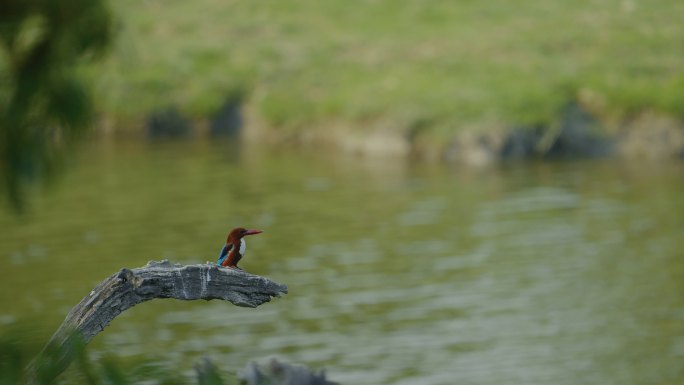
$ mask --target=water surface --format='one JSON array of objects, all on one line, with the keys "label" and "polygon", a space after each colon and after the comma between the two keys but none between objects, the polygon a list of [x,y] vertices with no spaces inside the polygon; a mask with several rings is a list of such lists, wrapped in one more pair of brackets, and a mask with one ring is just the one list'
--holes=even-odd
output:
[{"label": "water surface", "polygon": [[409,162],[248,150],[224,144],[93,145],[81,153],[56,187],[35,196],[31,213],[21,219],[0,211],[0,331],[27,320],[38,326],[35,339],[47,338],[69,310],[101,280],[123,267],[137,267],[164,257],[180,263],[197,263],[215,259],[229,228],[241,226],[262,228],[265,233],[248,238],[248,250],[242,268],[289,285],[290,294],[254,310],[217,302],[151,301],[120,315],[88,348],[94,359],[105,353],[134,360],[151,357],[187,372],[203,354],[213,358],[224,371],[237,371],[253,359],[275,355],[314,367],[326,367],[330,377],[346,384],[674,384],[684,379],[684,168],[681,164],[625,164],[618,161],[604,161],[510,165],[477,170]]}]

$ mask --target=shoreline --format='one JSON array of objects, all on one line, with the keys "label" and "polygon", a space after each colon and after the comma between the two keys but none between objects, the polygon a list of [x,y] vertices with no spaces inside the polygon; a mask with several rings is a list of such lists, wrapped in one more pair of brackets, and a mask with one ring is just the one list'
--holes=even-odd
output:
[{"label": "shoreline", "polygon": [[257,144],[287,148],[323,148],[366,157],[397,157],[428,161],[482,165],[511,160],[583,159],[617,157],[640,159],[684,159],[684,120],[653,112],[643,112],[626,119],[605,123],[594,117],[579,105],[573,103],[567,105],[553,124],[492,126],[487,129],[460,127],[452,133],[437,135],[430,129],[413,130],[407,123],[388,119],[362,123],[335,121],[312,125],[307,128],[290,129],[271,125],[250,106],[231,110],[235,116],[226,120],[225,116],[211,119],[191,120],[174,111],[163,110],[161,119],[152,114],[145,121],[127,125],[128,129],[116,129],[121,125],[111,120],[102,120],[97,131],[105,137],[132,137],[150,141],[161,139],[229,137],[253,145]]}]

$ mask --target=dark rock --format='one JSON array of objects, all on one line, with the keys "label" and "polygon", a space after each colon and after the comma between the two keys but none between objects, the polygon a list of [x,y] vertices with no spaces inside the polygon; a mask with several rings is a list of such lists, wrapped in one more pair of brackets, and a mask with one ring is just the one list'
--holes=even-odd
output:
[{"label": "dark rock", "polygon": [[179,113],[177,109],[171,107],[166,109],[154,112],[148,117],[146,124],[146,131],[148,139],[177,138],[186,138],[191,136],[192,130],[190,122]]},{"label": "dark rock", "polygon": [[609,154],[612,150],[613,142],[600,133],[598,120],[576,103],[569,103],[560,114],[557,127],[540,125],[532,126],[520,126],[512,128],[504,140],[499,152],[501,159],[505,160],[514,159],[525,159],[534,157],[551,158],[574,158],[597,157]]},{"label": "dark rock", "polygon": [[564,109],[561,115],[558,129],[555,135],[542,150],[542,155],[549,158],[566,157],[595,157],[607,155],[610,151],[612,146],[608,139],[599,134],[599,124],[597,120],[577,103],[569,103]]},{"label": "dark rock", "polygon": [[516,159],[525,159],[530,158],[536,155],[538,145],[543,135],[544,130],[542,126],[529,127],[523,126],[513,128],[504,140],[503,144],[500,149],[500,157],[505,160]]},{"label": "dark rock", "polygon": [[241,111],[241,102],[239,98],[229,98],[219,110],[212,118],[210,128],[210,135],[215,137],[218,136],[224,136],[234,138],[239,137],[243,124],[243,119]]},{"label": "dark rock", "polygon": [[244,385],[337,385],[337,383],[327,380],[324,371],[317,372],[311,370],[304,366],[281,362],[276,359],[272,359],[268,362],[263,364],[250,363],[242,373],[240,383]]}]

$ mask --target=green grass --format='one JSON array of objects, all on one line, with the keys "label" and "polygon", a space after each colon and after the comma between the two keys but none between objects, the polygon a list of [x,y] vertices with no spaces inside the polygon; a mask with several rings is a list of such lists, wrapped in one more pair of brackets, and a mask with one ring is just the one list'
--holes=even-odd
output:
[{"label": "green grass", "polygon": [[533,1],[440,1],[404,0],[328,1],[306,0],[279,1],[161,0],[137,1],[110,1],[120,24],[118,37],[109,59],[88,71],[96,80],[96,97],[103,113],[124,120],[139,120],[151,109],[174,105],[196,119],[211,115],[229,94],[244,93],[247,101],[270,125],[298,130],[324,126],[330,121],[343,121],[360,128],[376,119],[398,122],[397,129],[405,129],[416,122],[429,122],[433,130],[449,132],[470,126],[490,126],[550,122],[567,101],[578,100],[599,116],[616,117],[647,109],[684,117],[684,2],[673,0],[642,2],[627,0]]},{"label": "green grass", "polygon": [[[33,343],[26,342],[32,334],[25,330],[14,330],[10,332],[4,331],[0,336],[0,385],[26,385],[32,378],[35,385],[75,384],[94,385],[129,385],[143,383],[159,385],[230,385],[238,382],[231,375],[224,381],[220,372],[211,362],[198,360],[202,370],[195,381],[189,379],[187,375],[179,372],[162,363],[151,360],[140,360],[136,362],[127,362],[111,357],[106,357],[94,360],[89,357],[85,346],[78,336],[72,336],[70,342],[62,348],[47,347],[45,351],[40,353]],[[63,359],[67,361],[67,368],[62,367],[58,362]]]}]

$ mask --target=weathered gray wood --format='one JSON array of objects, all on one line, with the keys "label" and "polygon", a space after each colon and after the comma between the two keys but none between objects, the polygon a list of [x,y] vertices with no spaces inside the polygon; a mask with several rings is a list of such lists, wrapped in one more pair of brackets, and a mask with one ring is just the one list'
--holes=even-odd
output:
[{"label": "weathered gray wood", "polygon": [[[259,363],[253,362],[249,363],[245,369],[239,374],[240,380],[240,384],[245,385],[338,385],[338,383],[327,380],[324,371],[318,371],[312,370],[302,365],[287,363],[273,358],[265,362]],[[194,366],[198,377],[198,385],[223,385],[224,382],[215,366],[206,356],[201,361]]]},{"label": "weathered gray wood", "polygon": [[313,371],[302,365],[281,362],[274,358],[265,363],[259,364],[254,362],[250,363],[240,375],[242,384],[249,385],[337,385],[337,383],[327,380],[324,371],[317,372]]},{"label": "weathered gray wood", "polygon": [[[47,361],[60,372],[68,366],[72,356],[73,337],[77,336],[86,345],[117,316],[128,309],[142,302],[157,298],[171,298],[183,300],[203,300],[221,299],[243,307],[256,307],[287,292],[287,286],[277,283],[266,278],[250,274],[241,270],[224,268],[213,264],[189,265],[172,264],[167,260],[158,262],[152,261],[142,268],[130,269],[122,269],[99,284],[77,305],[69,312],[61,326],[55,333],[42,353],[28,367],[28,384],[35,384],[41,362]],[[45,357],[48,351],[53,357]]]}]

